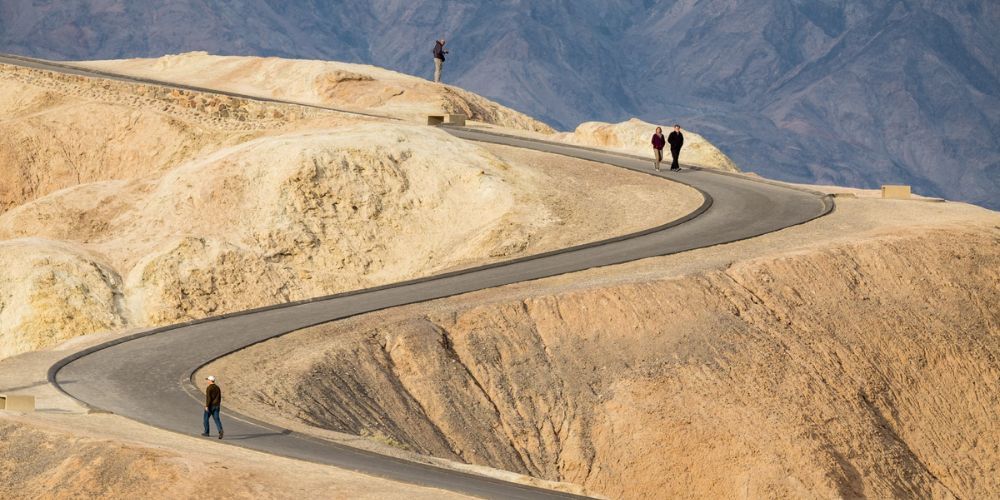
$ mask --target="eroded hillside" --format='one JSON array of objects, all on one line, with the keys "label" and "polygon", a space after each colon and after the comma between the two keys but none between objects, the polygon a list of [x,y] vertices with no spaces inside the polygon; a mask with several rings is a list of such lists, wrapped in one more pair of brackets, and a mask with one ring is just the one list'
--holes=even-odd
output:
[{"label": "eroded hillside", "polygon": [[201,51],[158,58],[80,62],[81,66],[159,80],[175,82],[259,96],[340,108],[412,120],[424,119],[427,114],[460,113],[472,119],[508,128],[540,132],[553,132],[550,127],[532,118],[457,87],[440,85],[423,79],[373,66],[329,61],[292,60],[275,58],[216,56]]},{"label": "eroded hillside", "polygon": [[996,214],[971,207],[863,200],[843,202],[829,219],[742,243],[551,279],[530,287],[523,285],[318,327],[251,348],[208,368],[225,380],[242,410],[289,425],[312,426],[376,437],[414,451],[576,483],[613,498],[696,497],[993,497],[1000,493],[996,474],[1000,453],[994,435],[998,426],[1000,363],[1000,226]]},{"label": "eroded hillside", "polygon": [[[1,105],[10,118],[0,125],[7,130],[0,143],[0,263],[0,357],[45,347],[78,335],[166,324],[417,277],[453,268],[550,250],[658,225],[688,213],[701,203],[701,195],[686,187],[644,175],[550,155],[528,155],[460,140],[438,129],[388,119],[188,91],[0,66]],[[651,211],[619,207],[615,198],[626,192],[635,198],[660,200]],[[496,117],[518,115],[490,102]],[[584,201],[580,192],[602,192]]]}]

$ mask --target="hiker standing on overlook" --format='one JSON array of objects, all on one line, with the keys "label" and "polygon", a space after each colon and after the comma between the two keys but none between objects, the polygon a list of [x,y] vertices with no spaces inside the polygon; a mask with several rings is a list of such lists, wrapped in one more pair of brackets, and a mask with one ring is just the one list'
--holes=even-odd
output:
[{"label": "hiker standing on overlook", "polygon": [[654,151],[654,168],[658,173],[660,170],[660,164],[663,158],[663,149],[666,143],[666,140],[662,132],[662,128],[657,126],[651,140]]},{"label": "hiker standing on overlook", "polygon": [[435,67],[434,80],[436,83],[440,83],[442,69],[445,58],[445,54],[448,54],[448,50],[444,50],[444,46],[446,42],[445,38],[437,40],[433,51]]},{"label": "hiker standing on overlook", "polygon": [[671,171],[679,171],[680,169],[678,160],[680,152],[684,142],[684,138],[679,124],[674,124],[674,131],[669,134],[667,141],[671,145],[672,162]]},{"label": "hiker standing on overlook", "polygon": [[210,383],[206,389],[206,396],[205,409],[203,418],[204,430],[202,436],[210,436],[209,420],[210,416],[214,419],[216,427],[219,433],[218,438],[222,439],[224,435],[220,417],[221,403],[222,396],[221,389],[215,383],[216,378],[211,375],[205,378]]}]

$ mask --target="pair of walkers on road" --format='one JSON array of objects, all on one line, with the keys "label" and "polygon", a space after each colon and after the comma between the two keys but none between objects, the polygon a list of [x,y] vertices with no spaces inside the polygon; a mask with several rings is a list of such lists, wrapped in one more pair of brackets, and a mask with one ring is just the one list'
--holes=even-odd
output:
[{"label": "pair of walkers on road", "polygon": [[209,384],[206,389],[206,397],[204,409],[203,422],[204,431],[201,435],[207,437],[210,435],[210,417],[214,420],[218,433],[218,438],[222,440],[224,434],[220,416],[222,395],[221,390],[216,383],[216,378],[211,375],[205,378]]},{"label": "pair of walkers on road", "polygon": [[665,139],[660,126],[656,128],[651,140],[654,152],[654,168],[657,172],[661,170],[660,165],[663,160],[663,149],[669,143],[672,157],[671,171],[680,171],[679,159],[679,155],[684,142],[684,138],[679,125],[675,123],[674,130]]}]

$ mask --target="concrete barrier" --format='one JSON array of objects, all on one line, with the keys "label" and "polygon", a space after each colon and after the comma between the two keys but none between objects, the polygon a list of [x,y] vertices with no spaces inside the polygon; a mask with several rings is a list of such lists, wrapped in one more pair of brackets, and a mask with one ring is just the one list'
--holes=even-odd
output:
[{"label": "concrete barrier", "polygon": [[14,395],[9,395],[7,396],[0,396],[0,409],[8,411],[31,412],[35,411],[35,400],[34,396]]},{"label": "concrete barrier", "polygon": [[881,189],[883,199],[910,199],[911,193],[911,189],[909,185],[883,185]]},{"label": "concrete barrier", "polygon": [[427,124],[433,126],[445,124],[460,126],[465,126],[467,117],[463,114],[447,114],[443,115],[428,115],[427,120]]}]

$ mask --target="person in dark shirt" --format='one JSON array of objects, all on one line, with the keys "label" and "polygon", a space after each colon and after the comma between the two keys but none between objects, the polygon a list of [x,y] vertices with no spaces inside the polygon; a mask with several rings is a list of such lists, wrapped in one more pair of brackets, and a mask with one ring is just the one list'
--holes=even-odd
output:
[{"label": "person in dark shirt", "polygon": [[666,142],[664,135],[663,135],[661,126],[656,128],[651,140],[654,152],[654,168],[656,171],[660,171],[660,164],[663,158],[663,153],[662,151],[665,146]]},{"label": "person in dark shirt", "polygon": [[684,138],[679,125],[675,123],[674,127],[674,131],[669,134],[667,141],[670,145],[672,160],[671,171],[680,171],[680,166],[678,160],[680,152],[684,142]]},{"label": "person in dark shirt", "polygon": [[434,81],[438,83],[440,82],[443,65],[445,58],[445,54],[448,54],[448,51],[443,49],[446,43],[446,39],[437,40],[433,51],[435,66]]},{"label": "person in dark shirt", "polygon": [[220,417],[221,403],[222,396],[221,389],[215,383],[215,377],[210,375],[206,379],[210,383],[206,389],[206,396],[205,409],[203,418],[204,430],[202,436],[210,436],[209,420],[210,416],[214,419],[216,427],[219,433],[218,438],[222,439],[224,435]]}]

